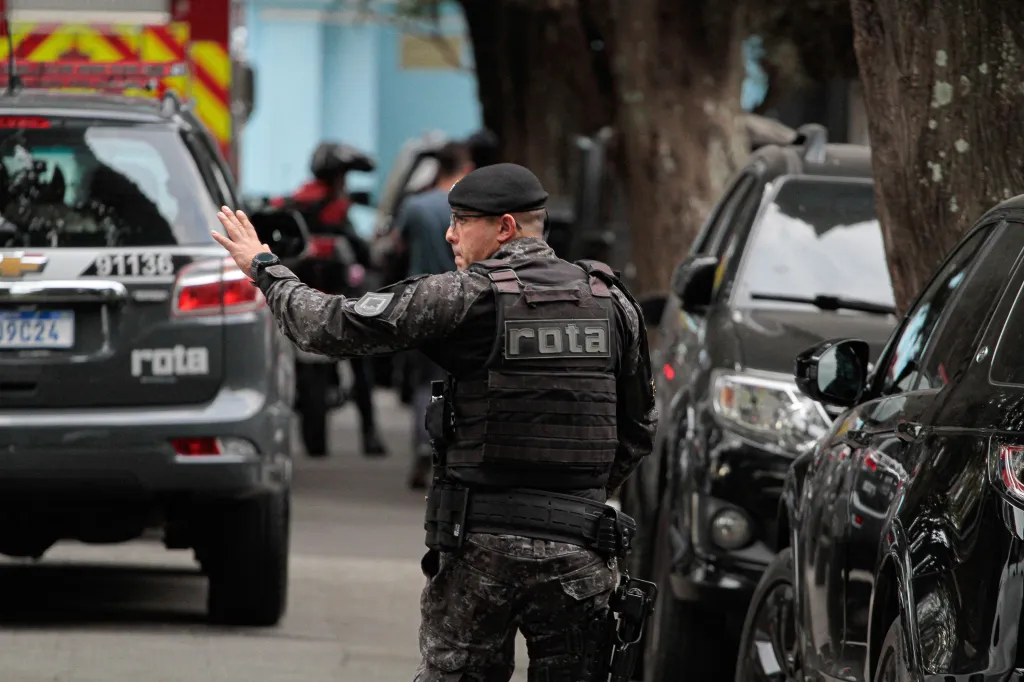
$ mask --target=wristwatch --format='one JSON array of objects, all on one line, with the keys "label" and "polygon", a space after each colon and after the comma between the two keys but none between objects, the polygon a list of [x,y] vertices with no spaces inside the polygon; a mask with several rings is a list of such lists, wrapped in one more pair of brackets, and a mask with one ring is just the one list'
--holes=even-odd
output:
[{"label": "wristwatch", "polygon": [[280,263],[280,259],[275,254],[268,252],[260,252],[253,257],[250,266],[250,276],[255,281],[264,268]]}]

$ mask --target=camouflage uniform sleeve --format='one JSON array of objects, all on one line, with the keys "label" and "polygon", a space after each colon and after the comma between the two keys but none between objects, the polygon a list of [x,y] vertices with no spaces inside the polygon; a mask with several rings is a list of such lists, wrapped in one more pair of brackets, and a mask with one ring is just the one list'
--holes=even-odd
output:
[{"label": "camouflage uniform sleeve", "polygon": [[464,319],[473,302],[489,286],[484,278],[459,271],[435,275],[413,277],[357,299],[325,294],[304,284],[284,265],[274,265],[264,269],[257,282],[283,333],[303,350],[335,357],[347,357],[386,354],[418,347],[422,344],[449,336]]},{"label": "camouflage uniform sleeve", "polygon": [[614,288],[613,293],[618,305],[626,346],[617,381],[617,416],[618,448],[606,488],[610,497],[636,469],[644,457],[651,453],[658,419],[649,351],[643,317],[639,307],[618,289]]}]

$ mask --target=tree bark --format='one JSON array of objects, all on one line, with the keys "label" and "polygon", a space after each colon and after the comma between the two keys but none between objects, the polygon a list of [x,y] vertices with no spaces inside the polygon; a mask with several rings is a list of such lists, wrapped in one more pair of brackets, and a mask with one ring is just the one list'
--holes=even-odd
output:
[{"label": "tree bark", "polygon": [[631,250],[636,268],[635,294],[665,291],[673,268],[698,233],[701,224],[733,174],[748,155],[747,134],[740,115],[741,88],[744,77],[741,13],[734,2],[661,0],[579,0],[584,23],[599,32],[605,47],[615,98],[615,118],[622,158],[623,180],[629,203]]},{"label": "tree bark", "polygon": [[1019,0],[852,0],[856,55],[860,67],[873,154],[874,185],[897,303],[903,311],[931,276],[935,267],[974,221],[992,205],[1024,190],[1024,141],[1019,122],[1024,106],[1024,3]]},{"label": "tree bark", "polygon": [[485,125],[498,135],[502,148],[502,158],[528,167],[535,172],[552,196],[572,194],[575,182],[571,146],[576,135],[590,135],[611,122],[611,95],[601,91],[599,81],[592,75],[591,52],[573,0],[460,0],[469,29],[474,51],[479,93]]}]

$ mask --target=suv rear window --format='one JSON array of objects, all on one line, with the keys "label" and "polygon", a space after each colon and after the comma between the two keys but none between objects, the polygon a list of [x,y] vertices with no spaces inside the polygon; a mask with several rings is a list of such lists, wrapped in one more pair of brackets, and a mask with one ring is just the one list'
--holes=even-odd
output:
[{"label": "suv rear window", "polygon": [[156,246],[211,243],[210,230],[216,228],[216,208],[207,191],[190,152],[179,132],[169,125],[75,119],[25,117],[34,124],[21,128],[0,128],[0,248],[37,247],[93,247]]},{"label": "suv rear window", "polygon": [[743,305],[772,306],[794,306],[793,302],[765,300],[773,296],[807,299],[823,296],[851,299],[881,306],[895,307],[895,301],[871,182],[802,177],[788,179],[761,215],[746,251],[743,269],[738,278],[738,300]]}]

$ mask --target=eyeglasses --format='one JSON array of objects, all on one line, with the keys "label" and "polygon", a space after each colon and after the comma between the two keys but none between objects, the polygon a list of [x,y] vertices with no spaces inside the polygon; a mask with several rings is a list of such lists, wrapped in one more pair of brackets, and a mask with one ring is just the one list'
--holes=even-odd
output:
[{"label": "eyeglasses", "polygon": [[450,225],[453,229],[460,224],[464,223],[468,220],[492,217],[490,214],[452,212],[451,216]]}]

